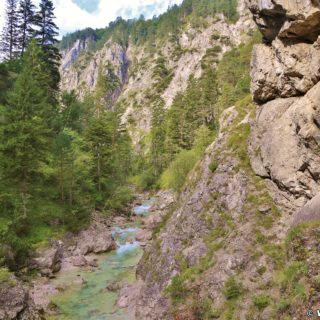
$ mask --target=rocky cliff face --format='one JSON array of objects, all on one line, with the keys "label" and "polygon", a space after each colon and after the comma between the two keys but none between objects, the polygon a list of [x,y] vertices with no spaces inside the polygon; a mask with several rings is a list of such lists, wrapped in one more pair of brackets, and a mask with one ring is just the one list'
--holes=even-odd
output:
[{"label": "rocky cliff face", "polygon": [[[161,39],[152,44],[151,48],[147,45],[134,45],[130,40],[128,46],[124,47],[111,39],[100,49],[96,51],[89,50],[89,41],[77,41],[71,49],[63,53],[63,58],[61,70],[62,78],[62,89],[69,91],[75,90],[81,98],[87,93],[95,89],[99,65],[112,66],[120,84],[113,96],[114,103],[120,104],[124,110],[123,120],[127,125],[135,143],[141,141],[150,130],[152,104],[150,97],[160,97],[168,109],[177,93],[186,89],[190,76],[200,77],[202,71],[201,62],[210,48],[217,46],[223,48],[216,59],[220,60],[224,53],[247,39],[249,31],[253,29],[254,25],[245,2],[241,0],[238,7],[240,18],[235,24],[230,24],[223,15],[219,15],[206,21],[203,26],[197,28],[189,26],[182,34],[172,35],[164,41]],[[159,58],[163,59],[166,70],[170,76],[165,83],[161,83],[161,90],[158,82],[163,79],[157,78],[156,71]]]},{"label": "rocky cliff face", "polygon": [[[251,152],[253,168],[258,175],[270,180],[274,184],[277,201],[285,206],[293,213],[319,192],[320,164],[319,144],[320,112],[318,105],[320,94],[319,78],[320,74],[320,27],[320,5],[318,1],[271,1],[250,1],[250,7],[261,31],[265,36],[269,43],[255,46],[252,61],[252,92],[255,99],[259,104],[257,120],[252,133],[252,139]],[[281,26],[272,24],[267,17],[272,20],[281,21]],[[282,12],[281,19],[277,16],[272,19],[275,11]]]},{"label": "rocky cliff face", "polygon": [[320,134],[319,105],[320,94],[319,77],[319,65],[320,6],[318,1],[276,1],[248,0],[248,5],[259,28],[264,37],[264,44],[259,44],[254,48],[251,67],[252,83],[252,92],[256,105],[247,99],[224,111],[220,118],[220,132],[218,138],[208,149],[204,158],[197,166],[190,177],[185,189],[158,228],[152,245],[148,247],[138,269],[140,292],[136,314],[139,319],[266,319],[303,319],[308,308],[316,310],[319,305],[319,278],[315,267],[319,261],[318,221],[320,216],[319,195],[320,164],[319,141]]}]

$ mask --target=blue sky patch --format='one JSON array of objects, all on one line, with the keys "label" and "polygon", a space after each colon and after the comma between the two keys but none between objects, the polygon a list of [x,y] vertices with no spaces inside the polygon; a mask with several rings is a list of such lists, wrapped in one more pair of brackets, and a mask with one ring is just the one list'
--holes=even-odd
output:
[{"label": "blue sky patch", "polygon": [[81,9],[85,10],[90,13],[94,12],[98,7],[99,3],[99,0],[72,0],[74,3],[78,5]]}]

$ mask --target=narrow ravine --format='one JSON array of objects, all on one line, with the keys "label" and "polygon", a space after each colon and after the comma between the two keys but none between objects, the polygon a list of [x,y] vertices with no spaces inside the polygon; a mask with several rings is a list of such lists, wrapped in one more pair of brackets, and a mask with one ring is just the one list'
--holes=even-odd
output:
[{"label": "narrow ravine", "polygon": [[[98,267],[92,270],[76,269],[62,271],[57,274],[56,278],[51,281],[55,288],[62,288],[61,292],[56,295],[52,298],[52,302],[58,307],[60,315],[55,316],[48,316],[48,319],[107,320],[113,320],[134,319],[133,315],[129,314],[124,310],[118,308],[116,302],[118,298],[118,293],[120,285],[124,283],[133,283],[136,279],[135,271],[138,263],[142,256],[143,251],[139,242],[135,240],[136,235],[141,231],[139,218],[134,222],[129,222],[121,226],[113,226],[112,231],[113,235],[118,245],[118,250],[98,256]],[[136,216],[141,216],[145,217],[150,214],[150,210],[156,199],[152,198],[135,207],[133,210]]]}]

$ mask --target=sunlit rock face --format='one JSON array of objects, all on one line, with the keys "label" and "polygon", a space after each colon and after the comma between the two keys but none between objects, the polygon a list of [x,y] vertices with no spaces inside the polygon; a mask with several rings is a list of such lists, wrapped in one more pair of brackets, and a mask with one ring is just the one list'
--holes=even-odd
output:
[{"label": "sunlit rock face", "polygon": [[277,37],[284,39],[304,39],[305,41],[314,42],[318,37],[320,26],[320,1],[318,0],[248,0],[248,4],[250,9],[253,14],[255,22],[264,36],[265,40],[269,42],[273,40]]},{"label": "sunlit rock face", "polygon": [[318,102],[320,98],[320,2],[308,0],[278,0],[274,1],[264,0],[248,0],[249,7],[252,12],[256,23],[264,37],[265,43],[255,46],[252,59],[251,73],[252,77],[252,91],[254,99],[258,104],[257,119],[251,137],[251,155],[252,163],[256,173],[269,179],[274,184],[278,200],[294,212],[320,191],[320,156],[319,152],[320,134],[320,110]]}]

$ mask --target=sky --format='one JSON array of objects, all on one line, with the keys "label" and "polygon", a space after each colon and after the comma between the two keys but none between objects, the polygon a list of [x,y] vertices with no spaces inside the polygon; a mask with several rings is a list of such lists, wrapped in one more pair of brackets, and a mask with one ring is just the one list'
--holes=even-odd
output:
[{"label": "sky", "polygon": [[[53,0],[56,9],[55,14],[57,18],[56,22],[60,29],[60,37],[69,32],[83,29],[87,27],[98,28],[107,26],[112,21],[121,16],[126,19],[138,17],[142,14],[147,18],[150,18],[155,15],[165,12],[169,5],[180,4],[183,0]],[[0,28],[2,28],[4,21],[4,9],[6,0],[0,0]],[[36,5],[40,0],[34,0]]]}]

